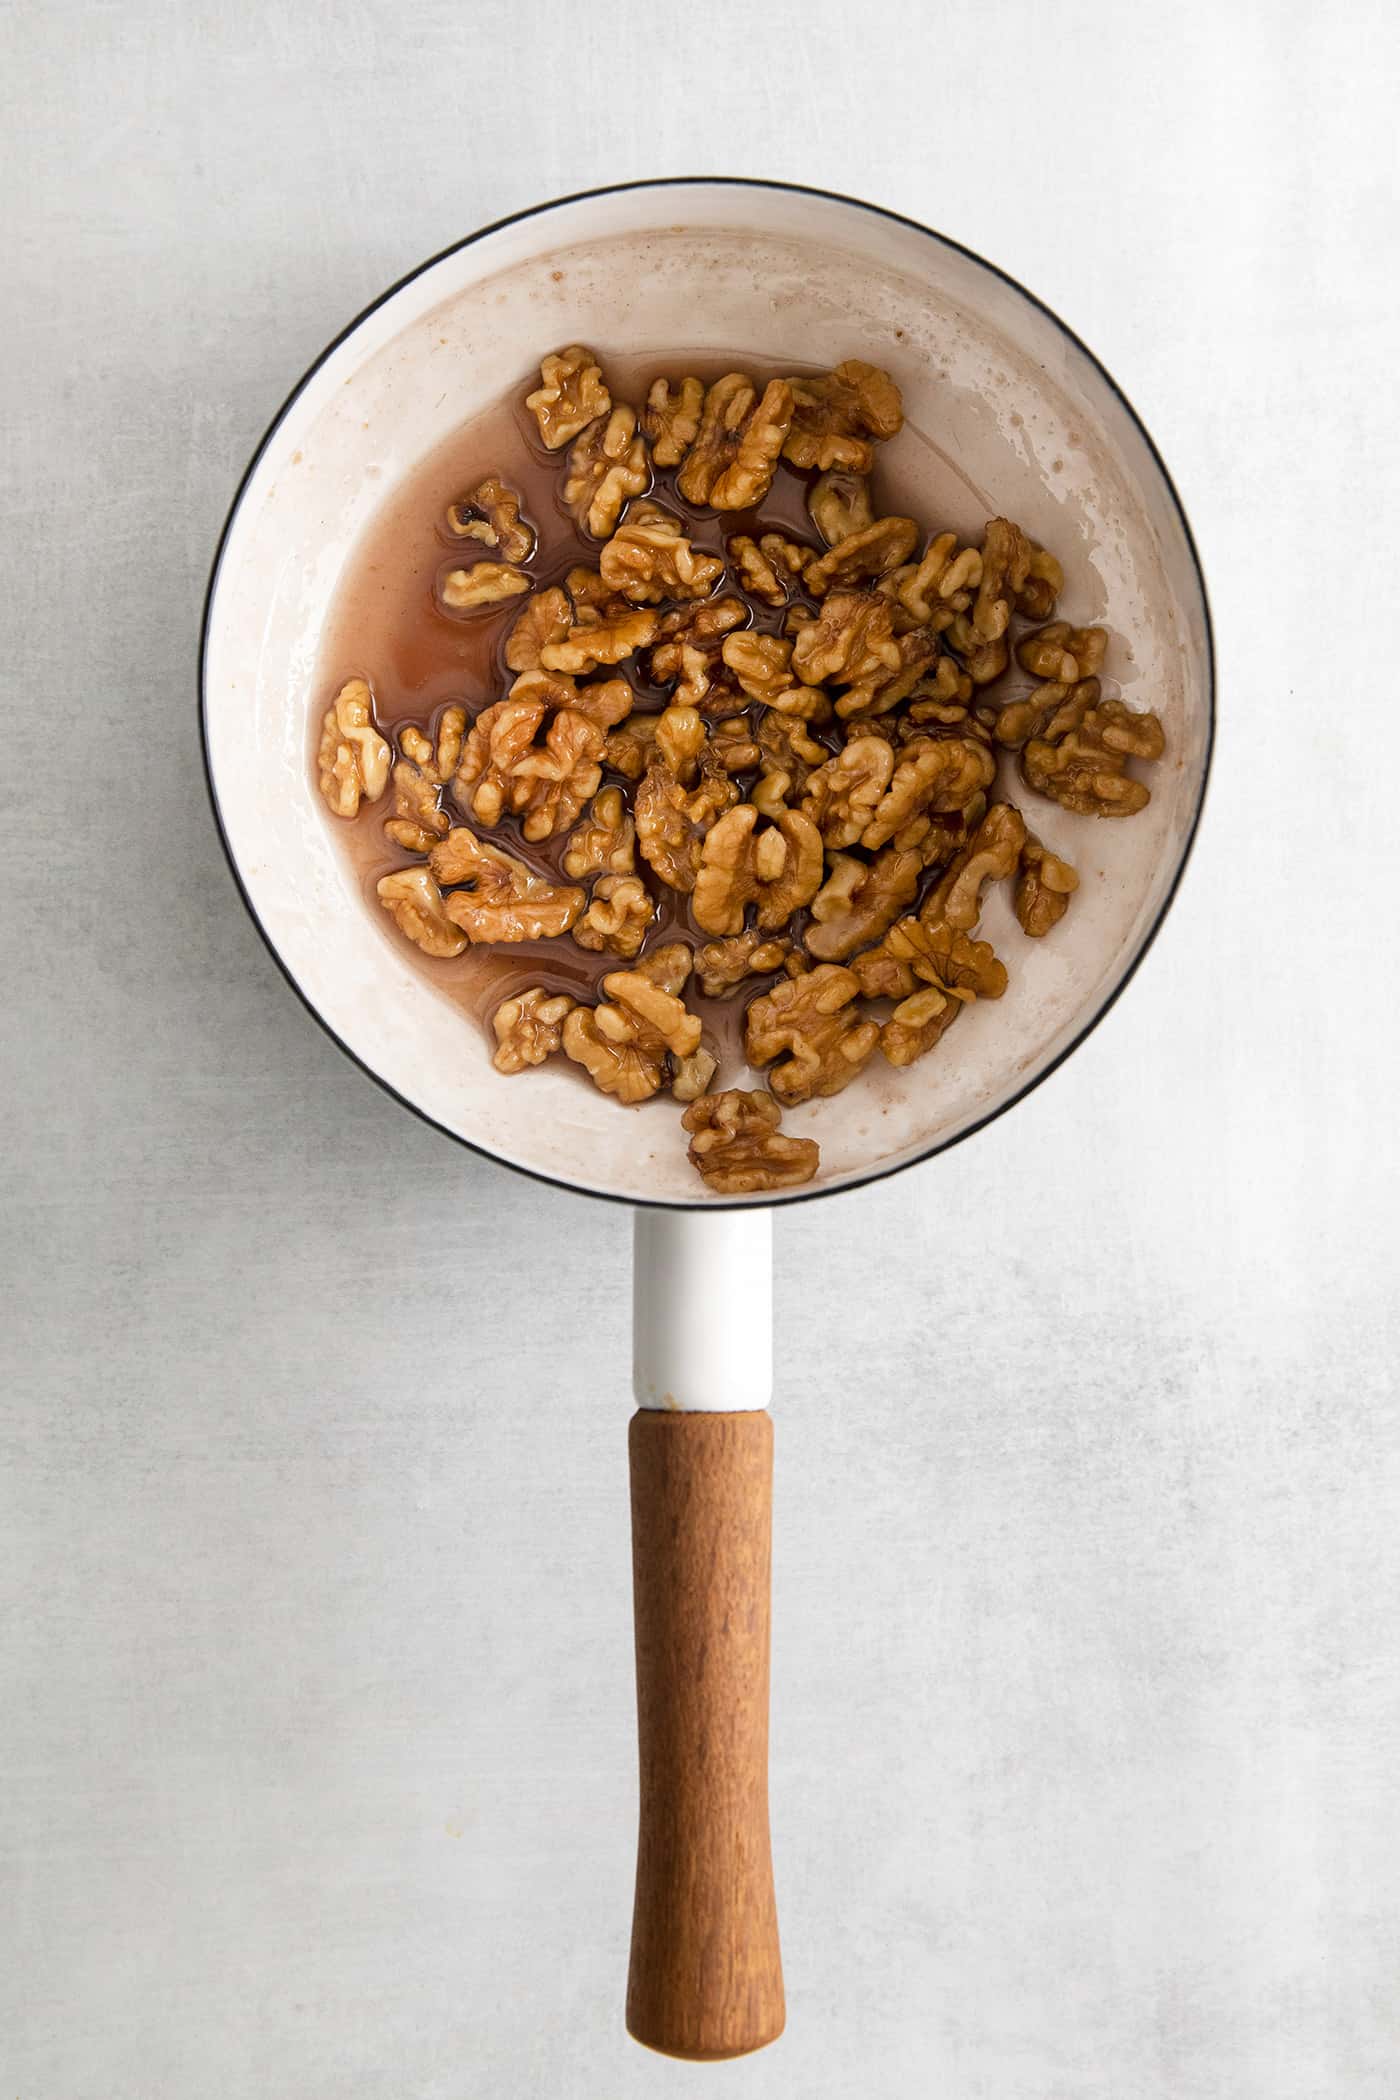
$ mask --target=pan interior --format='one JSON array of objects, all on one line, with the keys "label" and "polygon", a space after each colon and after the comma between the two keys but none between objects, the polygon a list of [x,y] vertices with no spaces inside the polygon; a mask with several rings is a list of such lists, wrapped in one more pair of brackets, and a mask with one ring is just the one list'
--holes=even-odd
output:
[{"label": "pan interior", "polygon": [[[452,431],[520,381],[545,348],[580,339],[632,366],[689,348],[700,354],[825,363],[856,355],[890,367],[903,389],[909,428],[889,451],[896,491],[928,525],[977,526],[978,491],[1061,557],[1068,578],[1060,613],[1110,628],[1109,674],[1128,703],[1158,711],[1169,741],[1146,812],[1122,824],[1072,817],[1026,793],[1029,824],[1079,868],[1083,885],[1066,920],[1039,944],[1020,934],[1003,888],[990,897],[983,928],[1012,973],[1006,998],[974,1007],[935,1054],[900,1072],[877,1058],[846,1094],[787,1113],[785,1128],[821,1142],[820,1189],[847,1185],[947,1144],[1015,1098],[1067,1050],[1118,989],[1167,904],[1196,819],[1210,740],[1209,641],[1198,570],[1171,488],[1139,426],[1097,366],[1041,308],[989,268],[929,234],[853,205],[801,193],[703,183],[579,199],[506,226],[439,259],[366,316],[315,370],[276,426],[237,504],[218,569],[206,644],[204,704],[211,773],[224,832],[253,910],[280,958],[327,1026],[403,1099],[452,1133],[536,1173],[637,1201],[708,1202],[689,1166],[675,1108],[625,1112],[559,1069],[504,1080],[491,1069],[486,1043],[414,967],[356,886],[306,763],[318,646],[337,581],[358,540],[398,483]],[[919,459],[942,493],[962,485],[971,514],[944,518],[919,505]]]}]

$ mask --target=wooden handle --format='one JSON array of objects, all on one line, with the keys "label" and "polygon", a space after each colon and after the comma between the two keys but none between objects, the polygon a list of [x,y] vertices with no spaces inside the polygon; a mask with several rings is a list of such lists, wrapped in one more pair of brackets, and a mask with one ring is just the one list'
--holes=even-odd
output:
[{"label": "wooden handle", "polygon": [[785,2013],[770,1846],[767,1791],[771,1534],[772,1422],[767,1412],[677,1413],[641,1410],[629,1431],[640,1771],[638,1860],[626,2018],[633,2038],[667,2055],[702,2060],[737,2057],[763,2046],[781,2034]]}]

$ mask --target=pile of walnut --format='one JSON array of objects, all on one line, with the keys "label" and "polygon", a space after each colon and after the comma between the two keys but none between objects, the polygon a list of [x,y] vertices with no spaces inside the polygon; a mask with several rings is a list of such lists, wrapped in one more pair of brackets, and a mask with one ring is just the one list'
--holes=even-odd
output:
[{"label": "pile of walnut", "polygon": [[[620,1103],[637,1104],[668,1086],[687,1108],[690,1158],[711,1189],[732,1194],[801,1184],[816,1172],[817,1145],[780,1134],[780,1109],[847,1087],[875,1052],[901,1067],[931,1052],[973,999],[1001,997],[1007,972],[977,931],[986,884],[1009,881],[1024,932],[1040,938],[1064,916],[1079,879],[1005,800],[990,800],[1000,751],[1016,752],[1025,787],[1075,813],[1121,818],[1143,808],[1150,792],[1128,766],[1163,754],[1160,722],[1100,693],[1105,632],[1050,619],[1064,579],[1058,562],[1006,518],[992,519],[979,547],[874,511],[869,482],[875,447],[902,427],[901,396],[886,372],[853,360],[818,378],[654,381],[641,410],[614,400],[593,353],[577,345],[545,358],[528,406],[551,453],[567,448],[562,495],[581,531],[600,543],[597,561],[545,589],[529,575],[537,539],[512,488],[492,476],[450,509],[448,529],[477,553],[439,582],[441,604],[456,615],[523,600],[504,648],[510,690],[476,714],[447,707],[434,732],[404,730],[396,756],[377,730],[369,685],[351,679],[325,714],[320,789],[341,817],[393,790],[387,834],[422,861],[381,879],[378,895],[405,935],[431,956],[558,935],[617,960],[592,1008],[536,987],[504,1002],[494,1015],[497,1069],[515,1074],[561,1051]],[[687,503],[731,514],[761,507],[781,461],[809,475],[807,502],[820,547],[758,528],[701,548],[650,490],[666,471]],[[708,1094],[715,1067],[683,995],[691,978],[711,997],[768,979],[746,1010],[745,1049],[772,1092]],[[703,945],[672,941],[643,956],[655,909],[637,855],[656,882],[687,895]],[[567,837],[555,881],[483,837],[511,816],[528,842]],[[992,692],[1014,652],[1037,686],[1005,705]],[[671,694],[663,712],[639,713],[627,664]],[[1039,624],[1012,640],[1014,618]],[[895,1002],[877,1019],[865,1001]]]}]

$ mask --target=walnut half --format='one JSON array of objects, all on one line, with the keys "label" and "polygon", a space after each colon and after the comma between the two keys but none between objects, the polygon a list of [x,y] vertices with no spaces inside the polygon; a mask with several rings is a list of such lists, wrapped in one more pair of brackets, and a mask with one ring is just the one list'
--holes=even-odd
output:
[{"label": "walnut half", "polygon": [[1098,679],[1081,680],[1023,748],[1020,764],[1026,784],[1074,813],[1104,817],[1124,817],[1142,810],[1151,798],[1148,786],[1126,774],[1128,758],[1159,760],[1165,748],[1160,720],[1151,712],[1137,713],[1118,700],[1101,698]]},{"label": "walnut half", "polygon": [[745,909],[750,902],[756,903],[758,928],[770,932],[784,925],[793,912],[811,901],[821,883],[823,856],[821,837],[811,820],[800,812],[787,810],[759,831],[759,810],[746,802],[722,815],[705,838],[692,901],[695,921],[706,933],[735,936],[743,930]]},{"label": "walnut half", "polygon": [[535,417],[543,444],[551,451],[557,450],[578,436],[591,422],[609,412],[612,400],[593,352],[577,343],[544,358],[541,364],[541,386],[526,397],[526,406]]},{"label": "walnut half", "polygon": [[568,994],[548,994],[543,988],[533,987],[503,1002],[494,1012],[492,1024],[498,1046],[492,1061],[497,1071],[515,1075],[528,1067],[537,1067],[561,1047],[562,1023],[577,1003]]},{"label": "walnut half", "polygon": [[586,909],[572,929],[573,940],[582,948],[629,958],[637,956],[653,918],[653,902],[642,881],[634,875],[607,875],[597,881]]},{"label": "walnut half", "polygon": [[826,962],[838,961],[880,938],[915,896],[922,868],[920,852],[887,845],[868,863],[846,853],[833,854],[828,876],[812,903],[814,921],[805,936],[808,952]]},{"label": "walnut half", "polygon": [[523,564],[532,557],[536,542],[535,530],[522,518],[519,495],[497,476],[490,476],[449,507],[447,515],[448,530],[456,537],[478,540],[501,555],[503,560],[512,564]]},{"label": "walnut half", "polygon": [[477,613],[486,611],[530,589],[530,578],[520,569],[504,562],[478,561],[469,567],[449,569],[440,579],[439,598],[444,608],[455,613]]},{"label": "walnut half", "polygon": [[601,984],[607,999],[595,1009],[577,1007],[564,1023],[563,1047],[567,1056],[584,1067],[599,1090],[632,1107],[659,1091],[669,1059],[683,1064],[700,1053],[701,1022],[688,1012],[680,996],[690,972],[690,954],[684,943],[670,943],[630,970],[608,973]]},{"label": "walnut half", "polygon": [[630,875],[635,869],[635,830],[632,818],[627,814],[621,790],[615,786],[602,789],[595,797],[587,815],[569,836],[562,860],[564,873],[577,882],[593,874]]},{"label": "walnut half", "polygon": [[859,982],[852,970],[825,963],[799,977],[784,979],[752,1002],[746,1015],[745,1046],[749,1062],[757,1067],[774,1066],[768,1078],[772,1092],[787,1106],[839,1092],[856,1077],[874,1050],[879,1036],[878,1023],[862,1019],[852,1003],[859,993]]},{"label": "walnut half", "polygon": [[768,490],[793,417],[793,390],[781,379],[769,383],[760,399],[752,382],[743,374],[730,372],[707,389],[697,434],[678,476],[677,487],[688,502],[736,511],[756,506]]},{"label": "walnut half", "polygon": [[683,1127],[692,1134],[687,1156],[708,1187],[719,1194],[747,1194],[801,1185],[812,1179],[819,1163],[819,1147],[814,1140],[785,1137],[780,1133],[781,1110],[775,1098],[766,1093],[729,1090],[695,1101],[682,1118]]},{"label": "walnut half", "polygon": [[635,604],[653,604],[665,599],[701,599],[707,596],[723,573],[725,563],[718,557],[694,550],[676,518],[652,503],[630,505],[625,519],[604,547],[599,559],[599,571],[604,583]]},{"label": "walnut half", "polygon": [[743,933],[703,944],[695,953],[695,970],[702,992],[711,997],[722,997],[750,976],[770,974],[780,970],[792,949],[792,941],[784,935],[768,935],[755,928]]},{"label": "walnut half", "polygon": [[1009,803],[994,803],[988,808],[971,840],[952,860],[921,908],[920,916],[929,926],[941,922],[956,932],[970,932],[980,919],[982,891],[988,881],[1009,879],[1016,874],[1028,833],[1019,811]]},{"label": "walnut half", "polygon": [[674,390],[664,376],[654,380],[648,393],[642,426],[652,442],[653,456],[658,467],[669,468],[680,464],[697,435],[705,394],[704,384],[696,377],[684,377]]},{"label": "walnut half", "polygon": [[846,360],[826,375],[795,377],[790,381],[794,404],[791,426],[783,448],[784,457],[800,469],[845,469],[867,475],[873,462],[873,440],[885,440],[897,434],[904,420],[899,389],[888,373],[862,360]]},{"label": "walnut half", "polygon": [[1023,931],[1032,938],[1042,938],[1062,919],[1069,907],[1070,897],[1080,884],[1078,874],[1072,866],[1051,852],[1033,835],[1028,835],[1021,852],[1020,869],[1014,892],[1014,910]]},{"label": "walnut half", "polygon": [[[569,930],[585,904],[583,889],[558,886],[539,876],[520,861],[481,840],[467,828],[455,828],[433,849],[430,859],[432,878],[443,887],[462,884],[442,900],[446,916],[472,943],[523,941],[554,937]],[[405,872],[415,875],[425,872],[416,868]]]},{"label": "walnut half", "polygon": [[441,959],[450,959],[462,953],[467,945],[467,937],[449,918],[439,886],[427,867],[418,866],[401,870],[381,878],[376,886],[379,900],[405,935],[427,955]]},{"label": "walnut half", "polygon": [[635,410],[623,403],[613,407],[607,419],[590,426],[576,439],[570,452],[564,487],[565,502],[579,524],[595,538],[604,539],[614,530],[627,499],[644,493],[651,480],[644,438],[638,430]]},{"label": "walnut half", "polygon": [[722,788],[714,778],[705,778],[693,791],[683,786],[660,756],[651,762],[633,800],[639,850],[651,869],[671,888],[687,894],[694,891],[700,867],[704,840],[726,800],[738,793],[726,779]]},{"label": "walnut half", "polygon": [[318,755],[320,791],[333,813],[346,819],[357,816],[362,799],[375,802],[383,795],[389,779],[390,747],[374,726],[371,690],[365,679],[351,678],[342,687],[324,716]]}]

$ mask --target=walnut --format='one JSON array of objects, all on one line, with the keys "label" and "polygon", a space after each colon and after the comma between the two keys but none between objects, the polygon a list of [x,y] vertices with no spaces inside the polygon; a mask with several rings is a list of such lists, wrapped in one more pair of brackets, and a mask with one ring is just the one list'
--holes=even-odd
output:
[{"label": "walnut", "polygon": [[714,762],[726,772],[733,774],[758,769],[763,759],[763,750],[746,715],[742,714],[715,722],[710,739],[709,749]]},{"label": "walnut", "polygon": [[717,649],[709,651],[687,642],[679,644],[681,671],[673,690],[677,700],[710,713],[719,711],[730,712],[744,705],[745,697],[723,664]]},{"label": "walnut", "polygon": [[738,597],[728,596],[672,609],[661,618],[647,668],[653,683],[676,685],[676,698],[689,705],[733,712],[743,699],[722,667],[720,653],[722,638],[729,632],[744,625],[749,616],[747,605]]},{"label": "walnut", "polygon": [[724,572],[724,563],[719,557],[695,551],[675,518],[650,503],[645,508],[635,505],[603,549],[598,562],[603,582],[634,603],[647,604],[666,599],[700,599],[706,597]]},{"label": "walnut", "polygon": [[[636,967],[634,975],[640,975],[657,988],[675,997],[683,991],[691,975],[693,960],[689,947],[683,941],[673,941],[660,947]],[[690,1054],[678,1050],[676,1054]]]},{"label": "walnut", "polygon": [[892,677],[901,665],[899,646],[894,637],[891,608],[888,600],[873,593],[838,593],[826,598],[817,617],[801,628],[792,646],[792,669],[808,684],[832,683],[850,686],[879,676]]},{"label": "walnut", "polygon": [[938,644],[931,630],[915,629],[896,637],[893,630],[893,610],[889,600],[875,592],[834,592],[823,601],[818,617],[800,629],[793,644],[792,669],[800,676],[815,683],[831,682],[848,688],[835,702],[837,715],[845,717],[889,711],[910,693],[934,658]]},{"label": "walnut", "polygon": [[553,452],[577,437],[589,424],[608,413],[612,402],[600,368],[590,349],[574,344],[541,360],[541,387],[526,397],[526,406],[535,416],[542,441]]},{"label": "walnut", "polygon": [[683,1127],[692,1134],[687,1156],[708,1187],[719,1194],[736,1195],[798,1186],[812,1179],[819,1163],[819,1148],[814,1140],[785,1137],[780,1133],[781,1108],[769,1093],[728,1090],[695,1102],[682,1117]]},{"label": "walnut", "polygon": [[721,650],[722,659],[735,676],[743,693],[751,699],[772,704],[780,694],[795,683],[790,666],[794,648],[791,641],[746,630],[725,636]]},{"label": "walnut", "polygon": [[467,937],[454,926],[448,916],[439,886],[427,867],[415,866],[384,876],[377,882],[377,893],[381,903],[395,920],[400,930],[426,954],[436,958],[449,959],[462,953],[467,945]]},{"label": "walnut", "polygon": [[569,705],[556,705],[548,695],[523,689],[546,679],[544,673],[522,673],[507,700],[489,706],[475,720],[465,740],[453,783],[454,798],[480,823],[493,827],[508,813],[522,814],[524,836],[532,841],[548,838],[570,827],[599,785],[604,744],[603,727]]},{"label": "walnut", "polygon": [[729,595],[702,603],[676,607],[661,617],[649,665],[651,676],[656,683],[670,683],[681,674],[679,647],[685,643],[718,651],[723,637],[734,629],[745,625],[750,614],[742,598]]},{"label": "walnut", "polygon": [[631,686],[622,678],[588,680],[580,684],[567,674],[540,670],[519,674],[511,688],[511,698],[543,698],[549,706],[567,709],[580,715],[603,731],[610,730],[630,714],[635,704],[636,696]]},{"label": "walnut", "polygon": [[852,1003],[860,989],[853,971],[826,962],[797,977],[784,979],[751,1002],[745,1019],[745,1049],[749,1062],[756,1067],[773,1066],[768,1078],[771,1091],[783,1105],[795,1105],[814,1096],[832,1096],[853,1081],[868,1060],[879,1038],[879,1026],[862,1018]]},{"label": "walnut", "polygon": [[654,758],[635,794],[634,811],[640,851],[647,862],[666,885],[687,894],[695,888],[705,837],[718,816],[724,795],[732,795],[732,783],[725,782],[723,791],[712,777],[706,777],[694,791],[686,790],[663,760]]},{"label": "walnut", "polygon": [[915,737],[904,746],[888,780],[888,790],[869,816],[858,842],[872,850],[894,839],[900,847],[916,847],[926,838],[931,827],[928,813],[941,814],[964,810],[995,779],[996,761],[984,744],[976,739]]},{"label": "walnut", "polygon": [[928,818],[928,830],[919,841],[917,848],[925,869],[942,870],[970,845],[988,812],[988,797],[980,792],[962,809],[949,813],[931,813]]},{"label": "walnut", "polygon": [[621,790],[615,787],[605,787],[596,794],[586,817],[569,835],[562,858],[563,872],[576,882],[598,873],[626,876],[635,870],[635,827],[626,811]]},{"label": "walnut", "polygon": [[[975,941],[941,923],[929,926],[919,919],[907,919],[891,929],[882,947],[898,968],[908,973],[906,981],[891,989],[900,1001],[881,1030],[880,1048],[887,1061],[898,1068],[909,1065],[932,1049],[964,1010],[979,997],[1000,998],[1006,989],[1007,973],[987,943]],[[872,964],[881,951],[872,951],[870,958],[860,957],[855,966],[864,988],[869,989],[875,973]]]},{"label": "walnut", "polygon": [[627,601],[605,584],[598,569],[577,564],[568,571],[563,585],[573,608],[574,619],[582,626],[628,611]]},{"label": "walnut", "polygon": [[641,779],[653,757],[656,731],[660,716],[632,714],[623,726],[610,731],[605,740],[604,763],[634,783]]},{"label": "walnut", "polygon": [[807,507],[826,545],[832,547],[875,521],[868,481],[865,477],[843,469],[834,469],[821,475],[808,492]]},{"label": "walnut", "polygon": [[969,843],[955,856],[922,906],[919,915],[929,926],[941,922],[954,931],[970,932],[980,918],[982,889],[987,882],[1015,876],[1027,835],[1024,820],[1012,804],[995,803],[990,806]]},{"label": "walnut", "polygon": [[880,945],[855,958],[851,967],[867,997],[886,997],[899,1001],[880,1033],[881,1054],[894,1066],[906,1066],[931,1050],[964,1009],[978,997],[1000,998],[1006,989],[1007,975],[988,943],[977,942],[939,922],[930,925],[911,916],[891,927]]},{"label": "walnut", "polygon": [[647,608],[626,608],[605,617],[593,615],[572,625],[562,639],[541,646],[538,660],[545,669],[574,675],[621,662],[649,644],[657,633],[658,616]]},{"label": "walnut", "polygon": [[705,393],[704,384],[696,377],[684,377],[674,391],[665,377],[657,377],[649,390],[642,424],[652,443],[654,460],[659,467],[669,468],[680,464],[697,435]]},{"label": "walnut", "polygon": [[934,1047],[963,1011],[963,1004],[936,987],[924,986],[900,1001],[880,1030],[880,1048],[887,1061],[898,1068],[910,1065]]},{"label": "walnut", "polygon": [[693,900],[694,921],[703,931],[721,936],[742,932],[746,905],[756,902],[758,927],[771,931],[785,924],[793,911],[809,903],[821,883],[823,855],[820,835],[809,819],[797,811],[785,811],[759,831],[759,811],[751,804],[742,804],[719,817],[704,840]]},{"label": "walnut", "polygon": [[812,556],[812,550],[776,532],[767,532],[757,541],[749,535],[734,535],[726,541],[726,550],[737,571],[741,585],[749,594],[774,607],[786,605],[795,582]]},{"label": "walnut", "polygon": [[334,814],[347,818],[357,816],[362,799],[375,802],[383,795],[389,779],[390,747],[374,726],[371,690],[365,679],[351,678],[342,687],[324,716],[318,755],[320,791]]},{"label": "walnut", "polygon": [[879,589],[896,601],[895,631],[911,626],[932,626],[940,632],[951,625],[957,613],[966,612],[982,576],[982,556],[976,548],[959,548],[956,533],[946,532],[934,536],[921,559],[893,569],[882,578]]},{"label": "walnut", "polygon": [[798,683],[793,683],[773,693],[768,703],[770,710],[786,717],[806,723],[824,724],[831,719],[832,706],[823,687]]},{"label": "walnut", "polygon": [[1071,684],[1052,679],[1034,688],[1020,700],[1011,702],[995,711],[988,710],[992,733],[997,743],[1005,748],[1020,751],[1032,736],[1037,736],[1075,689]]},{"label": "walnut", "polygon": [[1100,627],[1074,628],[1066,621],[1057,621],[1023,637],[1016,647],[1016,659],[1023,669],[1040,679],[1072,684],[1083,678],[1097,675],[1102,667],[1108,639],[1106,630]]},{"label": "walnut", "polygon": [[467,718],[465,708],[456,703],[445,708],[439,719],[435,745],[431,747],[433,771],[439,784],[444,784],[451,779],[457,767],[465,734]]},{"label": "walnut", "polygon": [[465,708],[449,705],[440,718],[436,745],[423,731],[411,726],[400,732],[400,757],[394,766],[395,814],[383,827],[392,841],[407,850],[426,854],[449,827],[449,820],[439,806],[439,790],[458,764],[466,721]]},{"label": "walnut", "polygon": [[[827,848],[847,848],[860,841],[891,780],[894,769],[894,753],[890,744],[878,736],[855,736],[810,777],[802,804],[803,811],[815,823]],[[892,834],[887,829],[877,844]]]},{"label": "walnut", "polygon": [[809,734],[802,717],[769,710],[763,716],[754,735],[760,751],[761,778],[750,797],[765,815],[776,816],[782,806],[794,804],[800,797],[814,768],[822,766],[831,754]]},{"label": "walnut", "polygon": [[438,594],[441,604],[450,612],[467,613],[486,611],[530,589],[530,579],[522,570],[503,562],[479,561],[469,567],[449,570],[441,577]]},{"label": "walnut", "polygon": [[914,519],[896,516],[881,519],[859,528],[829,548],[825,554],[807,563],[802,579],[813,598],[823,598],[833,588],[849,588],[871,578],[880,578],[905,563],[919,536],[919,527]]},{"label": "walnut", "polygon": [[999,999],[1007,989],[1007,974],[988,942],[974,940],[940,920],[928,923],[918,916],[902,918],[889,928],[880,944],[855,957],[850,964],[866,997],[906,998],[921,985],[934,986],[963,1002],[979,998]]},{"label": "walnut", "polygon": [[781,380],[770,381],[760,400],[751,381],[740,373],[729,373],[707,388],[698,433],[676,480],[680,494],[694,505],[736,510],[754,508],[767,492],[792,421],[793,397],[789,385]]},{"label": "walnut", "polygon": [[1092,678],[1079,681],[1024,747],[1019,765],[1028,785],[1078,814],[1118,817],[1134,814],[1150,801],[1149,787],[1125,773],[1130,756],[1151,761],[1161,758],[1165,745],[1161,724],[1154,713],[1133,711],[1120,701],[1100,698],[1099,680]]},{"label": "walnut", "polygon": [[1038,837],[1028,834],[1021,851],[1020,870],[1014,893],[1014,905],[1016,916],[1024,932],[1032,938],[1040,938],[1047,934],[1068,911],[1070,895],[1078,888],[1079,878],[1074,868],[1044,847]]},{"label": "walnut", "polygon": [[971,615],[972,630],[983,642],[994,642],[1005,635],[1013,610],[1041,620],[1046,619],[1064,582],[1059,562],[1029,540],[1021,528],[1005,518],[995,518],[987,523],[981,554],[981,576]]},{"label": "walnut", "polygon": [[988,641],[977,634],[970,612],[957,612],[948,624],[944,636],[947,646],[957,652],[967,676],[974,685],[983,686],[992,683],[1005,672],[1009,659],[1008,643],[1004,636]]},{"label": "walnut", "polygon": [[665,1054],[630,1041],[613,1041],[601,1031],[593,1009],[576,1006],[563,1023],[562,1047],[569,1058],[583,1067],[598,1089],[626,1106],[637,1105],[654,1095],[661,1086],[665,1065]]},{"label": "walnut", "polygon": [[707,732],[704,719],[696,708],[673,703],[659,716],[655,736],[656,747],[663,761],[685,786],[693,782],[698,761],[707,744]]},{"label": "walnut", "polygon": [[781,969],[792,948],[792,941],[784,935],[771,935],[752,929],[742,933],[703,944],[695,953],[695,971],[702,990],[709,997],[722,998],[748,977],[768,974]]},{"label": "walnut", "polygon": [[869,863],[848,854],[835,854],[827,879],[811,904],[814,923],[804,937],[809,952],[823,961],[841,960],[880,938],[915,896],[922,868],[920,853],[887,846]]},{"label": "walnut", "polygon": [[884,440],[896,435],[904,422],[899,388],[885,371],[859,360],[846,360],[827,375],[794,377],[790,382],[793,400],[791,426],[783,446],[783,456],[800,469],[848,469],[858,474],[868,474],[874,461],[871,439]]},{"label": "walnut", "polygon": [[565,1022],[563,1046],[567,1055],[584,1066],[599,1089],[632,1106],[659,1090],[668,1057],[683,1063],[694,1058],[700,1047],[702,1025],[698,1017],[690,1014],[679,996],[690,972],[690,954],[684,943],[670,943],[631,970],[608,973],[601,983],[607,1000],[594,1009],[577,1008]]},{"label": "walnut", "polygon": [[529,1067],[537,1067],[561,1047],[563,1021],[577,1003],[567,994],[551,994],[535,986],[503,1002],[494,1012],[492,1023],[498,1046],[492,1061],[497,1071],[514,1075]]},{"label": "walnut", "polygon": [[845,692],[836,703],[837,714],[849,720],[865,713],[883,714],[900,705],[925,678],[938,655],[938,640],[930,629],[907,630],[895,637],[899,661],[895,671],[873,672]]},{"label": "walnut", "polygon": [[559,585],[546,590],[535,592],[522,608],[511,629],[504,646],[504,659],[507,666],[517,672],[540,668],[542,650],[564,640],[570,629],[570,609],[568,597]]},{"label": "walnut", "polygon": [[605,539],[615,528],[627,498],[643,494],[650,485],[651,474],[644,439],[638,431],[635,410],[624,404],[615,405],[606,421],[595,422],[576,439],[569,454],[563,492],[565,503],[578,524],[596,539]]},{"label": "walnut", "polygon": [[1064,586],[1063,570],[1057,559],[1042,548],[1032,544],[1028,575],[1017,596],[1016,609],[1021,615],[1034,620],[1047,621]]},{"label": "walnut", "polygon": [[571,929],[574,941],[583,949],[609,952],[625,958],[638,954],[653,917],[653,902],[642,881],[634,875],[606,875],[596,882],[586,909]]},{"label": "walnut", "polygon": [[950,733],[976,736],[985,742],[990,740],[990,732],[970,707],[974,689],[971,680],[951,656],[939,656],[911,689],[904,712],[906,720],[914,726],[932,725]]},{"label": "walnut", "polygon": [[448,530],[456,537],[478,540],[501,555],[505,562],[522,565],[532,557],[536,543],[535,531],[521,515],[520,499],[517,493],[498,477],[489,476],[472,491],[449,506],[447,517]]},{"label": "walnut", "polygon": [[559,886],[537,875],[522,862],[477,837],[468,829],[456,826],[433,850],[429,861],[435,882],[452,891],[442,902],[447,916],[473,942],[516,942],[553,937],[568,931],[584,907],[584,893],[580,888]]},{"label": "walnut", "polygon": [[754,785],[748,798],[764,817],[774,820],[787,809],[795,806],[799,798],[798,792],[793,786],[790,776],[781,772],[764,772]]}]

